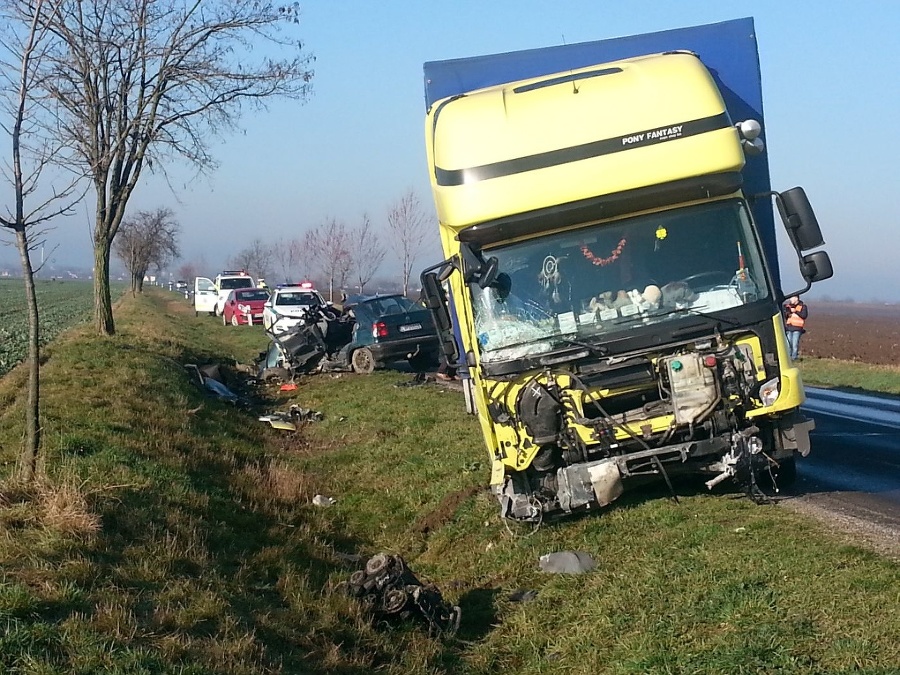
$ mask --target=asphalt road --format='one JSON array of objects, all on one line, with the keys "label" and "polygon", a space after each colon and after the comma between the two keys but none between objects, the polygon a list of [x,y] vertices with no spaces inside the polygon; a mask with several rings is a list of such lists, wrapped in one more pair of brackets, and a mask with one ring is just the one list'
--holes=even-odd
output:
[{"label": "asphalt road", "polygon": [[807,391],[806,413],[816,420],[816,428],[812,435],[812,450],[809,456],[798,461],[798,481],[781,502],[825,520],[837,529],[862,538],[884,552],[900,556],[900,398],[865,396],[809,387]]}]

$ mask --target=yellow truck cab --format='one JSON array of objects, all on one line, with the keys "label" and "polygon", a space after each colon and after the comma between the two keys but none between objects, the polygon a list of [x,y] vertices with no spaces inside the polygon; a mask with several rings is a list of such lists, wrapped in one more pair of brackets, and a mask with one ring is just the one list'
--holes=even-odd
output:
[{"label": "yellow truck cab", "polygon": [[[802,189],[752,196],[743,190],[745,156],[762,150],[759,123],[732,120],[714,78],[695,52],[669,51],[591,65],[468,91],[432,102],[426,115],[426,144],[434,201],[446,260],[422,273],[423,288],[448,360],[460,358],[469,368],[477,413],[492,466],[491,485],[505,518],[535,523],[549,516],[609,505],[627,486],[687,473],[705,476],[709,487],[730,479],[755,492],[759,476],[791,481],[796,453],[808,453],[811,423],[798,409],[804,399],[800,375],[788,355],[780,308],[783,297],[749,202],[774,198],[798,254],[822,243],[818,225]],[[820,250],[800,258],[807,285],[832,275],[828,255]]]}]

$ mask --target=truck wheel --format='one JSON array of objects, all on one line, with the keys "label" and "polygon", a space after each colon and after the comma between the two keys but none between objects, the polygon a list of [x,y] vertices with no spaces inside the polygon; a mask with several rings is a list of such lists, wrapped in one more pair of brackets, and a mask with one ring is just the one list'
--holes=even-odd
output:
[{"label": "truck wheel", "polygon": [[431,354],[425,353],[421,353],[407,360],[413,372],[423,372],[435,364],[437,359]]},{"label": "truck wheel", "polygon": [[354,351],[351,357],[351,365],[354,372],[365,374],[369,374],[373,372],[375,368],[375,360],[371,351],[365,346]]},{"label": "truck wheel", "polygon": [[772,470],[776,485],[780,489],[786,488],[791,486],[797,481],[797,469],[795,457],[779,460],[780,466]]}]

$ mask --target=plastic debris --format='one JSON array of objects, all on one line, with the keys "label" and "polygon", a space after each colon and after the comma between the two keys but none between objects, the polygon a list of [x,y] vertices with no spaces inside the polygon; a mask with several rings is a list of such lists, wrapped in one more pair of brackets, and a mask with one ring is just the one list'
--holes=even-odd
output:
[{"label": "plastic debris", "polygon": [[545,572],[551,573],[572,574],[581,574],[595,569],[596,564],[593,558],[589,553],[582,551],[563,551],[541,555],[539,561],[540,569]]},{"label": "plastic debris", "polygon": [[296,383],[286,383],[281,385],[279,391],[284,392],[294,391],[298,388]]},{"label": "plastic debris", "polygon": [[417,620],[426,622],[430,635],[454,635],[458,629],[461,617],[461,608],[446,603],[437,588],[431,584],[422,584],[411,571],[401,556],[381,553],[369,558],[364,568],[353,573],[345,586],[349,595],[358,599],[371,608],[374,618],[386,621],[393,620]]},{"label": "plastic debris", "polygon": [[312,503],[316,506],[322,507],[326,507],[334,505],[338,501],[331,497],[325,496],[320,494],[316,494],[313,498]]},{"label": "plastic debris", "polygon": [[206,377],[203,383],[205,388],[213,393],[219,398],[229,402],[236,402],[239,397],[235,394],[222,383],[210,377]]}]

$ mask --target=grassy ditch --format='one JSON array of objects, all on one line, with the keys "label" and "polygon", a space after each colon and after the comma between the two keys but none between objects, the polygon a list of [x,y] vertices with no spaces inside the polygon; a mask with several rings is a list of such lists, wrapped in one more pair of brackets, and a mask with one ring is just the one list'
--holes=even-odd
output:
[{"label": "grassy ditch", "polygon": [[840,388],[900,395],[900,367],[896,366],[875,365],[834,359],[814,358],[805,357],[799,364],[804,382],[809,385]]},{"label": "grassy ditch", "polygon": [[[269,408],[295,403],[324,412],[325,419],[294,432],[278,432],[256,421],[254,414],[214,401],[193,383],[181,364],[249,358],[264,344],[258,328],[226,329],[209,317],[194,317],[185,304],[157,292],[124,301],[117,316],[118,336],[104,340],[78,329],[55,343],[45,368],[45,414],[49,472],[47,483],[25,492],[8,484],[0,490],[0,620],[0,673],[178,672],[183,673],[496,673],[751,673],[892,672],[900,661],[900,566],[834,540],[794,513],[725,493],[714,495],[683,485],[678,505],[660,491],[633,493],[602,514],[560,522],[516,539],[498,522],[496,501],[485,492],[487,468],[475,419],[465,415],[460,393],[439,386],[397,387],[409,377],[391,372],[309,378],[291,395],[268,391]],[[382,550],[403,554],[419,577],[430,580],[463,609],[463,625],[455,640],[431,639],[417,627],[373,628],[353,602],[334,589],[355,569],[347,554],[369,555]],[[0,381],[0,457],[9,467],[20,439],[16,372]],[[597,570],[581,576],[543,575],[536,562],[547,551],[588,550],[598,562]],[[338,500],[328,509],[310,504],[317,492]],[[519,590],[537,591],[533,600],[518,603],[511,598]]]}]

